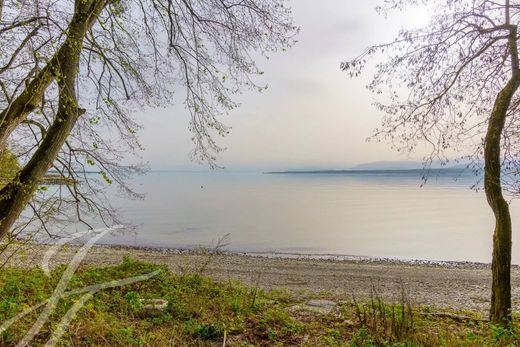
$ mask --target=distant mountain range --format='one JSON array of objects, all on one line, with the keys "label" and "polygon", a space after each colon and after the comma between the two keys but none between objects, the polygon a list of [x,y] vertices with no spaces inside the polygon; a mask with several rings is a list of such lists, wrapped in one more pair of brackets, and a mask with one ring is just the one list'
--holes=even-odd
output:
[{"label": "distant mountain range", "polygon": [[[297,170],[275,171],[266,173],[347,173],[383,171],[403,172],[404,171],[421,171],[425,168],[423,162],[407,161],[377,161],[375,162],[370,162],[356,165],[347,169],[317,169]],[[461,171],[467,167],[467,163],[460,163],[450,166],[441,166],[439,162],[435,162],[430,166],[429,170],[434,172],[443,171],[452,171],[454,170]]]},{"label": "distant mountain range", "polygon": [[[419,170],[424,168],[424,164],[422,162],[410,161],[377,161],[373,162],[365,163],[353,166],[348,170]],[[440,170],[443,169],[467,169],[469,162],[459,162],[453,165],[442,166],[439,161],[435,161],[431,164],[430,169]]]}]

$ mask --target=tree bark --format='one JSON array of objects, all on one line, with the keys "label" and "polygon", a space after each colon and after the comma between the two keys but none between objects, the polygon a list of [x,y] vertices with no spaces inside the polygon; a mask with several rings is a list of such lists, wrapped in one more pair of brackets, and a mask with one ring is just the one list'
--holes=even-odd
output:
[{"label": "tree bark", "polygon": [[53,72],[59,87],[59,101],[58,110],[53,122],[46,133],[41,144],[35,153],[13,181],[0,190],[0,239],[7,234],[31,198],[39,183],[53,163],[80,115],[77,100],[75,86],[79,65],[79,60],[84,37],[101,11],[107,4],[107,0],[76,0],[75,13],[68,29],[68,36],[65,43],[60,49],[56,67],[57,71]]},{"label": "tree bark", "polygon": [[506,325],[511,321],[511,276],[510,272],[511,262],[512,228],[509,206],[503,195],[501,183],[501,141],[502,133],[512,97],[520,85],[520,75],[517,71],[497,96],[489,122],[485,142],[485,149],[484,153],[485,167],[484,183],[487,200],[495,215],[495,226],[493,238],[492,269],[492,290],[490,314],[490,321],[495,324]]},{"label": "tree bark", "polygon": [[495,227],[493,237],[492,270],[492,291],[490,313],[490,323],[502,325],[509,325],[511,321],[511,268],[512,232],[511,219],[508,202],[504,199],[501,182],[501,139],[506,119],[512,98],[520,86],[520,68],[517,41],[517,25],[510,25],[510,1],[506,0],[505,7],[505,25],[509,28],[508,46],[511,63],[511,77],[505,86],[497,95],[489,121],[484,146],[485,174],[484,179],[485,191],[488,202],[493,211],[495,218]]}]

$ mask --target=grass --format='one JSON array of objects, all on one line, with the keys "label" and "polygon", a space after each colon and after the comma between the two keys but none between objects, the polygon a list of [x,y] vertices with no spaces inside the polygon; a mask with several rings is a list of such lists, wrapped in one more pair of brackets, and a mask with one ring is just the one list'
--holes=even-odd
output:
[{"label": "grass", "polygon": [[[412,307],[404,295],[395,304],[386,303],[376,296],[366,301],[341,302],[337,310],[327,315],[293,308],[303,300],[284,290],[266,291],[247,287],[235,282],[218,282],[198,274],[179,275],[170,273],[167,268],[126,258],[120,265],[105,267],[82,267],[74,276],[68,287],[72,289],[161,270],[160,274],[145,281],[98,292],[84,305],[57,346],[222,346],[224,341],[226,346],[466,346],[520,346],[520,330],[516,326],[506,329],[473,320],[458,322],[450,318],[428,315],[430,309]],[[58,282],[65,268],[55,268],[48,279],[40,269],[22,269],[8,268],[0,270],[0,324],[21,311],[48,298]],[[76,295],[62,299],[50,319],[33,341],[33,346],[44,345],[61,319],[81,295]],[[26,333],[38,317],[40,311],[31,313],[0,335],[0,346],[14,346]],[[163,312],[152,312],[145,309],[141,299],[164,299],[168,301],[168,307]]]}]

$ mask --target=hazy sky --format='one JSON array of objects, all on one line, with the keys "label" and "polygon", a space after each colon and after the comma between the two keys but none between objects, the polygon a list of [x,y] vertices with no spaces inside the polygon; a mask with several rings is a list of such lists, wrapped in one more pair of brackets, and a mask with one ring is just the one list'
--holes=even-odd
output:
[{"label": "hazy sky", "polygon": [[[339,0],[293,0],[291,4],[294,14],[295,24],[301,28],[297,44],[287,52],[276,53],[268,60],[259,60],[258,65],[265,73],[259,82],[269,84],[268,90],[262,93],[247,92],[237,99],[242,105],[221,120],[232,128],[231,134],[219,142],[228,149],[220,157],[219,163],[229,169],[252,169],[261,170],[303,168],[347,168],[355,164],[373,161],[406,159],[390,149],[387,144],[365,141],[379,123],[381,115],[372,105],[372,95],[364,88],[370,76],[369,70],[360,78],[350,79],[338,69],[342,60],[357,55],[368,45],[391,40],[403,25],[416,25],[426,20],[425,11],[417,9],[403,13],[396,13],[387,19],[378,15],[374,9],[379,1]],[[145,148],[142,158],[150,163],[152,169],[205,169],[206,167],[191,163],[187,155],[193,147],[187,127],[190,116],[182,104],[166,109],[158,110],[137,116],[144,128],[140,131],[140,137]]]}]

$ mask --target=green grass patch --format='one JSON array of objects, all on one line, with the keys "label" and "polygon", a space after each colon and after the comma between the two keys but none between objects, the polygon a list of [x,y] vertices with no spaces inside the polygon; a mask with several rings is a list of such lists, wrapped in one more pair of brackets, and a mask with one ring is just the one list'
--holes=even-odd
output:
[{"label": "green grass patch", "polygon": [[[222,346],[225,338],[227,346],[479,346],[520,346],[520,331],[515,325],[510,328],[490,327],[485,323],[474,321],[457,322],[452,319],[429,316],[426,308],[413,308],[406,303],[389,304],[376,300],[355,303],[345,302],[330,314],[322,314],[293,308],[303,300],[284,290],[264,291],[234,282],[218,282],[198,274],[180,275],[171,273],[167,268],[126,258],[120,265],[105,267],[81,267],[72,278],[67,290],[140,275],[160,270],[158,275],[147,280],[98,292],[81,308],[57,345],[66,346]],[[60,279],[65,267],[57,267],[48,278],[39,268],[27,269],[7,268],[0,270],[0,323],[13,317],[20,312],[50,297]],[[64,315],[83,294],[63,298],[47,322],[33,341],[32,346],[41,346],[45,344]],[[34,323],[40,313],[41,308],[23,318],[0,335],[0,346],[15,346]],[[146,310],[146,299],[165,299],[169,305],[162,311]]]}]

